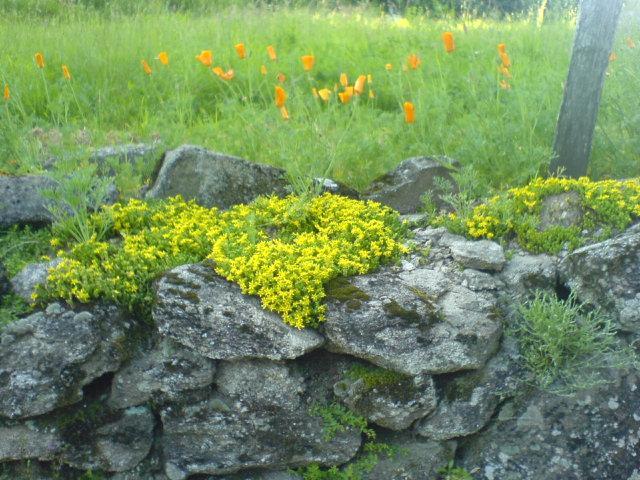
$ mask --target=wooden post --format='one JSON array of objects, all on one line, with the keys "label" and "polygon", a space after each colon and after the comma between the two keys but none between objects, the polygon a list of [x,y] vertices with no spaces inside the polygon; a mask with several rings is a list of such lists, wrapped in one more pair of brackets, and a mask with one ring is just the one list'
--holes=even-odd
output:
[{"label": "wooden post", "polygon": [[564,96],[558,120],[553,150],[555,155],[550,164],[550,173],[573,177],[586,175],[602,89],[612,47],[617,23],[624,0],[582,0],[569,71],[564,91]]}]

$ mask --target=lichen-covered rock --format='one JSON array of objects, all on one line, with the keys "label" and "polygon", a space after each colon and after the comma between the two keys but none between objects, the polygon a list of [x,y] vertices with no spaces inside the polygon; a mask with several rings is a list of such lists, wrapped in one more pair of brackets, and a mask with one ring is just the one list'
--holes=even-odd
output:
[{"label": "lichen-covered rock", "polygon": [[501,271],[506,261],[502,247],[496,242],[485,240],[470,241],[461,237],[448,242],[453,258],[459,263],[465,267],[480,270]]},{"label": "lichen-covered rock", "polygon": [[477,432],[488,423],[499,403],[517,392],[527,375],[522,366],[517,347],[512,339],[505,339],[498,355],[494,356],[483,369],[457,375],[453,378],[438,379],[442,390],[442,399],[433,413],[418,423],[415,430],[418,434],[434,440],[446,440],[469,435]]},{"label": "lichen-covered rock", "polygon": [[262,309],[258,298],[243,295],[237,285],[229,282],[216,274],[210,265],[196,264],[177,267],[164,275],[157,284],[157,301],[152,314],[160,333],[197,352],[212,359],[225,359],[266,358],[276,360],[296,358],[322,345],[325,341],[321,335],[311,329],[301,330],[287,326],[277,314]]},{"label": "lichen-covered rock", "polygon": [[81,470],[96,469],[113,472],[130,470],[140,463],[149,453],[153,439],[155,420],[151,411],[145,407],[137,407],[118,412],[110,411],[102,404],[93,401],[62,412],[27,421],[5,421],[0,427],[0,461],[33,459],[65,464]]},{"label": "lichen-covered rock", "polygon": [[165,406],[161,412],[163,427],[163,447],[165,459],[165,472],[171,480],[182,480],[193,474],[227,474],[250,468],[278,469],[301,466],[316,462],[325,465],[337,465],[346,462],[356,454],[361,442],[360,433],[352,429],[337,433],[332,439],[326,439],[322,419],[309,415],[309,405],[302,400],[305,392],[303,378],[284,365],[261,360],[221,362],[216,380],[218,388],[208,399],[194,404],[178,404]]},{"label": "lichen-covered rock", "polygon": [[437,402],[436,394],[432,378],[427,375],[419,375],[415,377],[402,376],[380,384],[371,386],[363,378],[345,378],[334,385],[334,392],[351,410],[379,426],[393,430],[402,430],[408,428],[414,421],[427,415],[435,409]]},{"label": "lichen-covered rock", "polygon": [[16,224],[25,225],[23,224],[39,225],[51,223],[52,217],[47,207],[49,201],[43,196],[42,191],[55,187],[55,181],[47,177],[34,175],[18,176],[12,176],[0,175],[0,228],[5,228]]},{"label": "lichen-covered rock", "polygon": [[372,471],[364,476],[364,480],[430,480],[438,478],[438,470],[446,465],[454,456],[456,446],[455,442],[439,442],[413,437],[407,433],[380,435],[380,441],[389,445],[397,452],[388,458],[383,456]]},{"label": "lichen-covered rock", "polygon": [[36,313],[8,325],[0,335],[0,416],[14,418],[41,415],[58,407],[70,404],[82,399],[82,387],[107,372],[115,371],[119,367],[121,359],[126,353],[122,347],[131,324],[114,306],[98,306],[88,311],[73,311],[55,303],[48,306],[45,311]]},{"label": "lichen-covered rock", "polygon": [[355,190],[344,184],[328,178],[314,178],[315,185],[319,188],[322,193],[331,193],[331,194],[344,196],[355,199],[359,199],[360,197],[359,193]]},{"label": "lichen-covered rock", "polygon": [[458,455],[461,465],[468,470],[479,469],[475,476],[478,480],[507,480],[572,479],[627,480],[637,472],[640,422],[640,385],[637,374],[623,375],[619,372],[611,377],[616,383],[580,393],[571,397],[535,392],[520,396],[502,406],[495,420],[485,429],[463,445]]},{"label": "lichen-covered rock", "polygon": [[89,161],[95,163],[99,166],[101,171],[111,176],[115,175],[116,171],[114,165],[129,164],[135,163],[137,160],[154,156],[158,151],[160,145],[156,143],[148,144],[139,143],[137,144],[128,144],[112,145],[96,149],[89,158]]},{"label": "lichen-covered rock", "polygon": [[546,290],[551,291],[555,289],[557,282],[557,259],[544,254],[536,255],[516,254],[507,262],[501,273],[501,277],[503,281],[508,288],[509,296],[521,299],[534,294],[536,290]]},{"label": "lichen-covered rock", "polygon": [[110,405],[117,408],[123,408],[142,404],[153,398],[156,403],[174,400],[179,400],[180,396],[185,392],[206,387],[212,383],[215,371],[215,365],[214,361],[196,354],[185,347],[165,338],[152,351],[146,352],[135,358],[126,366],[118,371],[115,375],[111,386]]},{"label": "lichen-covered rock", "polygon": [[303,480],[303,477],[292,471],[264,471],[256,470],[229,475],[207,477],[207,480]]},{"label": "lichen-covered rock", "polygon": [[496,350],[501,332],[501,323],[495,318],[496,302],[495,296],[487,292],[478,292],[444,281],[433,281],[438,278],[447,279],[445,274],[429,268],[421,268],[396,275],[387,271],[349,279],[342,292],[328,299],[328,308],[324,329],[330,350],[355,356],[380,366],[413,376],[423,373],[433,374],[480,368]]},{"label": "lichen-covered rock", "polygon": [[180,195],[187,200],[193,199],[199,204],[206,207],[217,207],[225,209],[237,204],[250,202],[260,195],[275,194],[281,196],[288,194],[285,170],[254,163],[235,157],[209,151],[198,146],[185,145],[166,153],[153,187],[146,194],[146,198],[165,198]]},{"label": "lichen-covered rock", "polygon": [[[363,198],[376,201],[387,205],[403,214],[416,212],[422,209],[423,205],[422,196],[428,194],[437,207],[442,209],[445,205],[441,198],[443,194],[456,193],[458,189],[457,184],[451,175],[451,167],[459,165],[458,162],[445,157],[414,157],[405,160],[393,171],[375,180],[363,194]],[[439,186],[443,183],[447,183],[451,187],[444,190]]]},{"label": "lichen-covered rock", "polygon": [[566,256],[560,263],[559,270],[561,281],[577,294],[579,300],[601,308],[603,312],[616,321],[619,328],[625,331],[640,333],[640,223],[614,238],[578,249]]},{"label": "lichen-covered rock", "polygon": [[13,292],[27,302],[33,302],[32,296],[40,285],[45,285],[47,280],[49,269],[53,268],[61,262],[61,258],[56,258],[46,262],[33,263],[27,265],[10,280]]}]

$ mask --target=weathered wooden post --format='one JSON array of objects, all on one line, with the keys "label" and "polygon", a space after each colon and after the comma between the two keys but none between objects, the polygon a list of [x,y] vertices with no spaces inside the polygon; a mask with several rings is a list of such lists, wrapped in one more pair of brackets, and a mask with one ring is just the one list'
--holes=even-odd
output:
[{"label": "weathered wooden post", "polygon": [[553,150],[554,156],[550,165],[550,174],[560,173],[565,176],[576,177],[586,174],[602,89],[612,47],[617,23],[622,8],[623,0],[581,0],[580,13],[563,100],[558,120]]}]

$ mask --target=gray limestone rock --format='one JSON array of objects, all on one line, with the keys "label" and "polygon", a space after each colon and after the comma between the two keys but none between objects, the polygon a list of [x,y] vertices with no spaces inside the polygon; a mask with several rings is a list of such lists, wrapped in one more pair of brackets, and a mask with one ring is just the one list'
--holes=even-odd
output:
[{"label": "gray limestone rock", "polygon": [[495,242],[487,240],[470,241],[460,237],[460,238],[449,242],[448,245],[455,260],[465,267],[480,270],[501,271],[506,261],[502,247]]},{"label": "gray limestone rock", "polygon": [[347,377],[334,385],[334,392],[349,409],[382,427],[394,430],[402,430],[408,428],[414,421],[427,415],[435,409],[437,401],[433,380],[429,375],[419,375],[415,377],[400,376],[392,381],[387,381],[382,384],[369,386],[363,378],[351,378]]},{"label": "gray limestone rock", "polygon": [[[375,180],[363,194],[363,198],[376,201],[391,207],[403,214],[418,212],[423,207],[422,196],[428,194],[438,208],[442,208],[446,206],[441,199],[442,194],[456,193],[458,189],[457,185],[451,174],[451,168],[460,165],[457,161],[444,157],[414,157],[405,160],[393,171]],[[449,187],[445,190],[440,188],[440,183],[448,183]],[[438,179],[443,179],[439,183]]]},{"label": "gray limestone rock", "polygon": [[380,460],[371,472],[364,476],[364,480],[380,480],[384,479],[395,480],[432,480],[438,478],[438,470],[446,465],[449,461],[453,459],[456,448],[455,442],[440,442],[413,437],[407,433],[397,433],[390,435],[380,435],[380,441],[386,443],[395,449],[396,453],[392,456],[388,457],[381,456]]},{"label": "gray limestone rock", "polygon": [[292,471],[265,471],[256,470],[252,471],[248,471],[230,475],[208,477],[207,480],[302,480],[302,476],[299,475]]},{"label": "gray limestone rock", "polygon": [[112,164],[131,164],[141,159],[152,157],[158,154],[160,145],[156,143],[148,144],[139,143],[137,144],[124,144],[108,146],[96,149],[89,158],[89,161],[97,164],[101,172],[111,176],[117,174]]},{"label": "gray limestone rock", "polygon": [[302,377],[284,365],[262,360],[221,362],[216,381],[218,388],[208,399],[194,404],[167,405],[161,412],[163,427],[163,446],[165,458],[165,472],[171,480],[182,480],[196,473],[220,475],[234,473],[242,470],[259,468],[272,470],[302,466],[317,462],[323,465],[338,465],[346,462],[356,454],[361,444],[360,433],[350,428],[337,434],[332,438],[327,438],[321,418],[309,415],[309,406],[304,400],[304,383]]},{"label": "gray limestone rock", "polygon": [[516,344],[512,339],[505,339],[499,354],[492,358],[483,369],[458,375],[453,378],[440,379],[442,398],[434,412],[418,423],[415,430],[418,434],[434,440],[446,440],[469,435],[477,432],[489,422],[496,408],[504,399],[514,395],[518,391],[527,375],[522,366]]},{"label": "gray limestone rock", "polygon": [[458,454],[459,464],[468,470],[479,469],[474,478],[481,480],[509,480],[570,479],[627,480],[637,472],[640,423],[640,385],[637,375],[612,372],[613,385],[607,385],[571,396],[559,396],[542,392],[534,392],[516,397],[512,402],[505,403],[489,426],[465,442]]},{"label": "gray limestone rock", "polygon": [[515,296],[521,298],[529,296],[537,290],[552,290],[556,287],[557,281],[557,259],[544,254],[538,255],[516,254],[507,262],[501,273],[501,277],[506,286],[511,297]]},{"label": "gray limestone rock", "polygon": [[52,217],[47,208],[48,200],[43,197],[42,191],[53,188],[56,184],[52,179],[42,176],[31,175],[21,176],[12,176],[0,175],[0,228],[6,228],[13,225],[20,224],[41,225],[51,223]]},{"label": "gray limestone rock", "polygon": [[187,348],[170,340],[166,339],[160,342],[151,352],[146,352],[135,358],[126,366],[118,371],[115,375],[111,386],[110,405],[116,408],[123,408],[142,404],[153,398],[156,403],[179,400],[182,394],[189,391],[206,387],[212,383],[215,372],[215,363],[211,360],[196,354]]},{"label": "gray limestone rock", "polygon": [[265,165],[257,164],[235,157],[209,151],[199,146],[185,145],[166,153],[154,184],[146,194],[146,198],[164,198],[180,195],[187,200],[193,199],[199,204],[206,207],[216,207],[225,209],[237,204],[250,202],[260,195],[276,194],[284,197],[288,192],[284,170]]},{"label": "gray limestone rock", "polygon": [[61,258],[56,258],[46,262],[33,263],[27,265],[10,280],[13,292],[29,303],[33,301],[32,294],[35,293],[38,286],[46,284],[49,269],[53,268],[61,262]]},{"label": "gray limestone rock", "polygon": [[566,256],[560,263],[559,272],[561,281],[577,294],[579,300],[601,308],[603,312],[616,321],[618,328],[629,332],[640,333],[640,224],[637,224],[618,236],[605,241],[578,249]]},{"label": "gray limestone rock", "polygon": [[581,197],[578,192],[570,191],[546,197],[542,200],[540,214],[540,230],[545,231],[554,227],[562,227],[566,228],[573,227],[579,227],[582,222],[584,214]]},{"label": "gray limestone rock", "polygon": [[82,387],[107,372],[116,371],[125,353],[121,347],[131,325],[115,306],[97,306],[88,311],[74,311],[53,303],[43,312],[38,312],[8,325],[0,335],[0,416],[15,418],[40,415],[62,406],[72,404],[82,398]]},{"label": "gray limestone rock", "polygon": [[487,292],[476,292],[458,285],[430,281],[430,277],[438,278],[438,271],[427,268],[421,268],[398,275],[386,271],[348,279],[348,287],[343,287],[341,297],[328,297],[328,309],[324,326],[324,331],[328,339],[328,348],[332,351],[356,356],[382,367],[413,376],[423,373],[434,374],[480,368],[496,350],[501,332],[501,323],[495,316],[497,306],[495,296]]},{"label": "gray limestone rock", "polygon": [[293,359],[321,346],[324,342],[323,337],[311,329],[299,330],[286,325],[278,315],[263,309],[258,298],[243,295],[239,287],[218,276],[209,264],[196,264],[177,267],[164,275],[157,284],[157,301],[152,314],[160,333],[197,352],[212,359],[225,359],[268,358],[274,360]]}]

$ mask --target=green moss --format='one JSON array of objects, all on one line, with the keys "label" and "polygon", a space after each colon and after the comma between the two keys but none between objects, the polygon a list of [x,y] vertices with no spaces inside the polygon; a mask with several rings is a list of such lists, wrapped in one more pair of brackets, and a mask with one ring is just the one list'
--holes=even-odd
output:
[{"label": "green moss", "polygon": [[400,318],[408,321],[412,323],[416,323],[420,322],[421,318],[417,311],[404,308],[394,300],[392,300],[389,302],[384,304],[383,308],[387,315]]},{"label": "green moss", "polygon": [[336,300],[343,303],[351,310],[356,310],[361,308],[363,302],[370,300],[370,296],[368,294],[351,283],[348,278],[342,277],[333,279],[325,284],[325,292],[328,300]]},{"label": "green moss", "polygon": [[407,381],[410,377],[394,371],[371,365],[357,364],[351,367],[346,373],[347,378],[354,380],[362,380],[367,388],[367,389],[371,389],[383,387],[391,387]]}]

